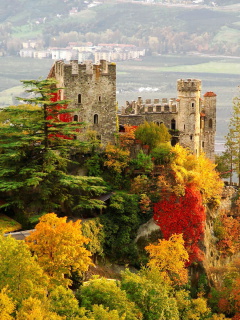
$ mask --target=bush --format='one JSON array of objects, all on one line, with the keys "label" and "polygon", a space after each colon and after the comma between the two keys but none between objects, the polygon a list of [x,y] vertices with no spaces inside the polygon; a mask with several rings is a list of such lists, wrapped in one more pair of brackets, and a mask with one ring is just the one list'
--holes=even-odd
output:
[{"label": "bush", "polygon": [[167,163],[170,163],[174,156],[173,152],[172,154],[172,149],[170,145],[165,143],[162,144],[152,150],[151,155],[153,159],[155,165],[163,165]]}]

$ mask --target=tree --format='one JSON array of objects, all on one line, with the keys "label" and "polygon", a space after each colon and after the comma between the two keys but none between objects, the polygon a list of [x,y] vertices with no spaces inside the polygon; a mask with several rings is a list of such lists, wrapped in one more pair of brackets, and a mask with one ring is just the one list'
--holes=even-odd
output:
[{"label": "tree", "polygon": [[137,231],[141,224],[146,222],[150,217],[146,214],[141,214],[139,206],[139,198],[137,195],[124,193],[123,192],[112,195],[110,205],[106,213],[100,217],[100,221],[103,226],[103,232],[105,236],[104,241],[104,252],[112,261],[116,261],[119,263],[134,263],[138,257],[137,247],[134,241],[137,235]]},{"label": "tree", "polygon": [[72,163],[71,156],[77,152],[83,151],[84,144],[74,137],[80,134],[79,129],[81,124],[71,121],[70,110],[66,109],[67,100],[59,100],[59,95],[55,80],[48,79],[40,80],[23,81],[24,85],[31,88],[25,91],[32,96],[22,99],[26,104],[4,108],[0,114],[0,140],[1,144],[0,153],[0,192],[5,201],[4,207],[9,207],[22,214],[45,213],[54,210],[70,210],[75,211],[85,207],[103,207],[103,202],[91,198],[92,194],[104,193],[103,182],[101,178],[79,176],[68,173]]},{"label": "tree", "polygon": [[160,271],[155,268],[151,269],[147,268],[142,268],[137,274],[133,273],[128,270],[126,272],[122,273],[121,288],[126,291],[129,299],[135,303],[142,313],[144,320],[164,319],[179,320],[179,315],[176,300],[172,295],[172,291],[171,287],[167,284],[165,280],[162,276]]},{"label": "tree", "polygon": [[195,299],[191,299],[189,292],[188,292],[184,290],[178,290],[180,291],[176,291],[176,296],[177,304],[180,316],[180,319],[188,320],[203,319],[209,319],[211,314],[211,310],[210,309],[207,305],[207,300],[201,296]]},{"label": "tree", "polygon": [[0,290],[3,290],[6,286],[8,289],[8,296],[13,299],[13,301],[17,303],[17,307],[23,300],[29,298],[30,296],[45,297],[46,291],[48,284],[48,279],[46,275],[44,275],[43,271],[36,261],[34,257],[32,257],[29,249],[27,245],[22,241],[18,241],[11,237],[10,236],[6,237],[0,236]]},{"label": "tree", "polygon": [[229,131],[226,137],[226,148],[231,157],[231,163],[233,167],[233,169],[236,173],[238,177],[238,183],[240,186],[240,98],[236,97],[233,102],[233,111],[231,119],[230,117],[229,127]]},{"label": "tree", "polygon": [[[174,157],[170,164],[175,176],[175,181],[177,184],[177,190],[181,190],[184,191],[185,187],[193,183],[197,189],[201,191],[203,203],[219,204],[221,198],[223,183],[219,177],[219,173],[215,169],[216,165],[202,154],[198,158],[194,155],[187,149],[178,144],[174,146],[173,151]],[[184,195],[184,192],[181,193]]]},{"label": "tree", "polygon": [[116,146],[109,144],[108,144],[105,151],[106,153],[106,159],[103,165],[110,169],[113,173],[118,174],[120,174],[127,166],[130,159],[130,153],[128,150],[124,150]]},{"label": "tree", "polygon": [[58,315],[67,317],[63,319],[70,320],[71,320],[75,318],[75,317],[79,315],[79,311],[78,301],[74,295],[73,291],[69,289],[62,286],[57,286],[49,293],[48,297],[49,309],[53,312],[57,313]]},{"label": "tree", "polygon": [[162,143],[166,143],[170,141],[171,136],[168,131],[168,130],[164,124],[162,122],[159,127],[156,123],[152,122],[148,123],[149,122],[145,122],[145,123],[141,125],[136,129],[135,134],[135,138],[141,141],[143,145],[147,145],[150,147],[150,151],[151,150],[156,147],[160,144]]},{"label": "tree", "polygon": [[34,231],[25,239],[31,250],[36,256],[39,264],[50,277],[52,281],[66,286],[71,284],[71,280],[65,278],[71,276],[71,271],[76,271],[81,274],[82,272],[86,271],[91,263],[90,255],[92,254],[83,246],[90,240],[82,236],[80,220],[73,222],[72,221],[66,222],[67,217],[62,218],[58,218],[56,214],[50,213],[41,217],[39,222],[36,226]]},{"label": "tree", "polygon": [[46,302],[36,298],[30,297],[29,298],[23,301],[21,308],[17,311],[16,316],[16,320],[50,320],[48,319],[55,320],[65,320],[66,318],[56,314],[55,312],[51,312],[48,308],[48,306]]},{"label": "tree", "polygon": [[163,239],[158,241],[158,245],[151,244],[145,248],[149,254],[150,259],[148,264],[150,268],[158,268],[162,276],[168,283],[177,285],[186,284],[188,280],[188,274],[187,270],[185,266],[188,261],[189,256],[184,246],[184,242],[183,238],[181,234],[174,234],[167,240]]},{"label": "tree", "polygon": [[135,304],[128,299],[125,291],[120,288],[115,280],[110,280],[103,278],[94,278],[89,281],[86,285],[82,286],[77,294],[77,297],[80,301],[80,306],[84,307],[92,312],[94,305],[101,305],[105,308],[109,308],[109,310],[117,310],[120,316],[126,315],[126,320],[134,320],[141,319],[141,313],[138,309]]},{"label": "tree", "polygon": [[13,319],[12,315],[15,309],[15,305],[11,298],[9,297],[7,293],[7,289],[5,288],[3,288],[0,292],[0,309],[1,319],[6,320],[14,320],[14,317]]},{"label": "tree", "polygon": [[178,196],[174,193],[154,204],[154,219],[161,229],[164,238],[168,240],[173,234],[182,234],[185,246],[188,252],[190,263],[194,261],[202,261],[202,253],[199,247],[199,241],[202,240],[204,232],[204,225],[206,218],[205,209],[202,203],[202,197],[198,189],[194,185],[190,185],[185,188],[185,196]]}]

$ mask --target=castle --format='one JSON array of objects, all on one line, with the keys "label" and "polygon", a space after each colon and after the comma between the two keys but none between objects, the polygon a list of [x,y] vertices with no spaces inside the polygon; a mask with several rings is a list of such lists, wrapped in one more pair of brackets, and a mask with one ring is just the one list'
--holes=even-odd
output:
[{"label": "castle", "polygon": [[177,98],[167,99],[148,99],[144,101],[139,97],[136,101],[128,102],[119,115],[116,108],[116,65],[101,59],[100,64],[93,64],[90,62],[79,64],[77,60],[73,60],[68,63],[61,61],[56,61],[53,66],[48,76],[54,78],[58,81],[58,85],[60,89],[60,99],[70,99],[69,107],[74,110],[72,117],[74,121],[85,122],[87,128],[96,132],[103,145],[114,142],[114,136],[118,131],[117,122],[121,128],[127,125],[138,126],[146,121],[165,124],[172,134],[172,144],[179,142],[182,146],[187,147],[197,156],[203,151],[209,159],[214,160],[214,148],[216,128],[216,94],[212,92],[207,92],[201,98],[201,80],[193,79],[177,80]]}]

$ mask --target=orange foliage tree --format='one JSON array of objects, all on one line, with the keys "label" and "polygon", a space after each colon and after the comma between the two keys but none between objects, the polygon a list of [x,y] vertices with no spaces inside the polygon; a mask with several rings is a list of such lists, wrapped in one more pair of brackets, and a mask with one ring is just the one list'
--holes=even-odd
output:
[{"label": "orange foliage tree", "polygon": [[217,247],[220,252],[222,256],[228,256],[234,254],[238,252],[240,248],[240,220],[238,216],[238,218],[234,218],[231,216],[227,216],[224,212],[215,222],[214,227],[214,231],[217,238],[218,238]]},{"label": "orange foliage tree", "polygon": [[184,246],[184,242],[183,238],[181,234],[174,234],[167,240],[158,240],[158,245],[151,244],[145,248],[150,256],[150,260],[148,264],[150,268],[158,268],[160,271],[164,279],[171,284],[179,285],[186,284],[188,280],[188,274],[187,270],[185,266],[189,258],[188,254]]},{"label": "orange foliage tree", "polygon": [[116,173],[121,173],[128,165],[128,163],[130,159],[130,153],[128,150],[124,150],[116,146],[109,144],[108,144],[105,151],[106,155],[106,161],[104,162],[104,166],[108,167],[110,170]]},{"label": "orange foliage tree", "polygon": [[71,275],[71,271],[76,271],[80,273],[86,271],[91,263],[90,257],[91,253],[83,246],[90,241],[82,235],[80,220],[73,222],[66,222],[67,217],[60,218],[59,219],[55,213],[50,213],[41,217],[39,222],[36,226],[34,231],[26,238],[26,242],[32,251],[37,257],[38,263],[51,278],[55,283],[66,285],[71,285],[71,280],[64,278]]},{"label": "orange foliage tree", "polygon": [[125,132],[121,133],[119,137],[120,139],[120,146],[123,148],[128,148],[132,145],[134,144],[135,138],[135,133],[136,127],[134,126],[130,126],[126,125],[124,126]]}]

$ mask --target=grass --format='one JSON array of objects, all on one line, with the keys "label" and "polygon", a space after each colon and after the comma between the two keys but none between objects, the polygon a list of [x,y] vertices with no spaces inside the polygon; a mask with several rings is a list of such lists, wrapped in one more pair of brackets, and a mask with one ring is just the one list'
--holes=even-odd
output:
[{"label": "grass", "polygon": [[22,228],[21,224],[20,224],[16,221],[6,216],[7,215],[0,214],[0,233],[2,234],[4,233],[16,231],[21,229]]},{"label": "grass", "polygon": [[240,33],[239,29],[235,29],[227,27],[228,26],[223,26],[214,38],[214,42],[219,42],[232,43],[239,44],[240,40]]}]

